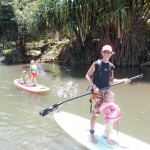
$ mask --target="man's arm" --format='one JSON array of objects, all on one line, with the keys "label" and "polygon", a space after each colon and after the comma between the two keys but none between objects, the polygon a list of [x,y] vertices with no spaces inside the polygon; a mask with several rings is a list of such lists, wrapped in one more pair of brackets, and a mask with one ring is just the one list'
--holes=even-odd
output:
[{"label": "man's arm", "polygon": [[115,83],[124,82],[125,84],[131,81],[127,78],[121,79],[115,79],[114,76],[114,72],[112,70],[112,74],[109,79],[110,82]]},{"label": "man's arm", "polygon": [[92,64],[85,77],[86,77],[86,79],[89,83],[92,87],[93,85],[93,83],[92,78],[95,70],[95,66],[96,65]]},{"label": "man's arm", "polygon": [[95,71],[95,66],[96,65],[92,64],[86,75],[86,79],[93,88],[94,92],[95,93],[99,92],[99,88],[93,83],[92,78]]}]

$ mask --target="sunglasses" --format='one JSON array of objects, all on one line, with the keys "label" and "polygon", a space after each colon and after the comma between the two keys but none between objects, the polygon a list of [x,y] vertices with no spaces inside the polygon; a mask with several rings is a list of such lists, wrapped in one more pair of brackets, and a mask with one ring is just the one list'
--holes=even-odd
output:
[{"label": "sunglasses", "polygon": [[111,52],[107,50],[106,50],[104,51],[103,52],[103,53],[108,54],[112,53]]}]

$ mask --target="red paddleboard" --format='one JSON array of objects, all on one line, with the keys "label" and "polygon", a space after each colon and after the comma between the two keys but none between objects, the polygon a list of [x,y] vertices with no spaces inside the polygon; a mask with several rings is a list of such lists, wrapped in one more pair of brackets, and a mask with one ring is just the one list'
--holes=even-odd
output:
[{"label": "red paddleboard", "polygon": [[49,88],[39,84],[35,85],[31,83],[23,84],[20,82],[20,79],[15,79],[14,81],[14,85],[19,88],[26,91],[33,93],[35,93],[40,94],[49,92],[50,89]]}]

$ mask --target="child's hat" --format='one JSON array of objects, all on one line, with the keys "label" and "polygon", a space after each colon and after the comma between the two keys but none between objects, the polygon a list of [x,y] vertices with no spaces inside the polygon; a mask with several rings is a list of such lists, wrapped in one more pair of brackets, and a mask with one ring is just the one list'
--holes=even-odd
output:
[{"label": "child's hat", "polygon": [[22,73],[26,73],[25,69],[24,71],[23,69]]}]

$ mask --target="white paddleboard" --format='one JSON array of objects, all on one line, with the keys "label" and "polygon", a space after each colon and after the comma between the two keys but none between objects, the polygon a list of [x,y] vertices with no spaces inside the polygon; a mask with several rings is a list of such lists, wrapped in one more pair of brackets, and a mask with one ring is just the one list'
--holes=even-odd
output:
[{"label": "white paddleboard", "polygon": [[90,120],[68,113],[64,112],[59,112],[54,114],[54,117],[56,121],[63,130],[64,130],[73,138],[86,147],[91,150],[113,150],[111,149],[118,150],[150,150],[150,145],[143,142],[139,140],[125,134],[119,132],[118,135],[115,130],[112,137],[112,139],[117,143],[114,145],[109,145],[106,140],[103,136],[104,128],[105,130],[104,126],[97,123],[96,122],[95,131],[95,136],[98,142],[98,144],[95,144],[91,143],[90,138],[89,128],[90,124]]}]

